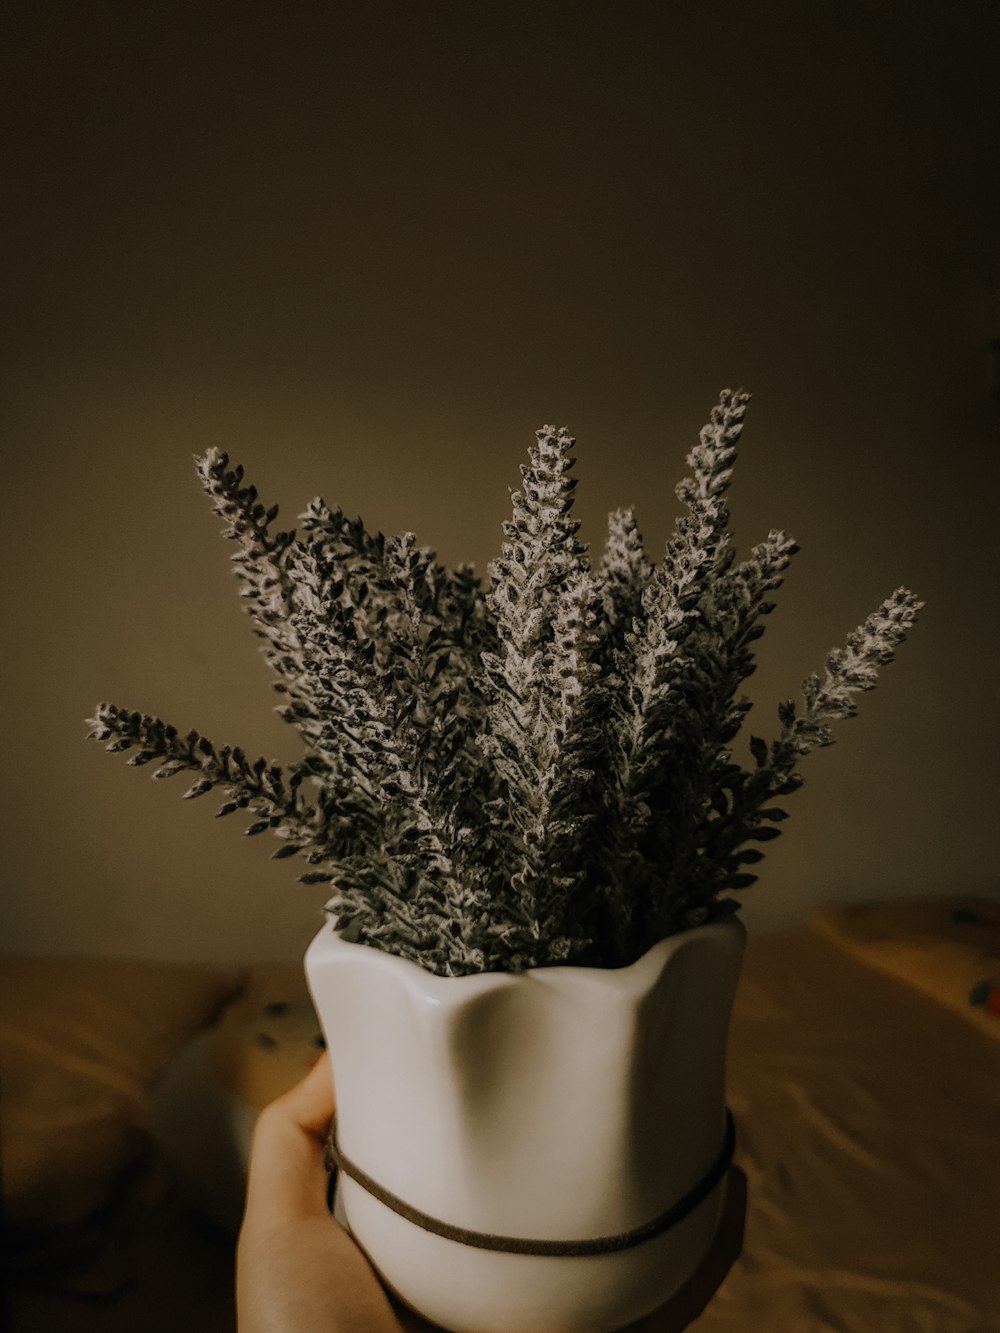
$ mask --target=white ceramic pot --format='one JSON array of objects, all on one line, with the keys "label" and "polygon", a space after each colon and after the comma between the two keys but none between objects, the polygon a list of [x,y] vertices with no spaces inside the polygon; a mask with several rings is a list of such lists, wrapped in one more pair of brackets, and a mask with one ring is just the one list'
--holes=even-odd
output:
[{"label": "white ceramic pot", "polygon": [[[666,938],[625,969],[548,966],[516,975],[497,972],[443,979],[391,954],[341,940],[330,923],[317,934],[305,955],[306,974],[331,1055],[337,1098],[336,1143],[345,1163],[338,1174],[335,1210],[390,1289],[425,1317],[458,1333],[608,1333],[659,1308],[687,1280],[711,1245],[721,1211],[726,1157],[725,1054],[728,1025],[745,943],[745,929],[736,917]],[[550,1242],[607,1241],[659,1221],[701,1182],[706,1195],[682,1219],[644,1240],[584,1254],[510,1252],[437,1233],[457,1228],[481,1237]]]}]

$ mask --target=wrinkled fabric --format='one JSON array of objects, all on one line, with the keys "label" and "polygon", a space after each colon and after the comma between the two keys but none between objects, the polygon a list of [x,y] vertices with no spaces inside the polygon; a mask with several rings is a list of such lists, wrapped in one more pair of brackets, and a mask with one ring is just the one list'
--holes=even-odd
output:
[{"label": "wrinkled fabric", "polygon": [[730,1031],[727,1074],[728,1099],[738,1122],[736,1160],[749,1176],[745,1250],[696,1327],[704,1333],[1000,1333],[1000,1044],[918,990],[852,957],[819,933],[807,930],[749,939]]}]

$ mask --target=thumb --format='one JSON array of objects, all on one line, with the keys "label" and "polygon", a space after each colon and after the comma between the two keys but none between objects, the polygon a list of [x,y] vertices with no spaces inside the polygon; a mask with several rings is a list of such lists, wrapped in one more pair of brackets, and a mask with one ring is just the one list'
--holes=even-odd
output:
[{"label": "thumb", "polygon": [[243,1224],[245,1228],[262,1224],[275,1228],[318,1216],[328,1216],[326,1201],[327,1179],[324,1163],[324,1145],[335,1106],[335,1095],[329,1054],[324,1052],[307,1076],[298,1084],[264,1108],[255,1125],[251,1146],[246,1209]]}]

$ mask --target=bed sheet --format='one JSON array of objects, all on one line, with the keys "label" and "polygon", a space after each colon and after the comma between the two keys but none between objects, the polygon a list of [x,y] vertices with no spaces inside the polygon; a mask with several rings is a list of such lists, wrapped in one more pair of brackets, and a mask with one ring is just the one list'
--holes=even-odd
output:
[{"label": "bed sheet", "polygon": [[[1000,1043],[901,981],[860,962],[812,930],[749,938],[731,1026],[727,1062],[728,1099],[737,1124],[736,1161],[747,1174],[749,1186],[744,1252],[697,1324],[698,1333],[1000,1333]],[[135,1333],[232,1331],[232,1243],[197,1231],[169,1212],[138,1237],[137,1282],[123,1299],[101,1307],[22,1291],[16,1298],[14,1328],[21,1333]]]},{"label": "bed sheet", "polygon": [[696,1327],[705,1333],[1000,1333],[1000,1045],[933,1000],[850,957],[816,932],[807,930],[750,938],[731,1026],[727,1060],[729,1099],[737,1124],[737,1161],[748,1175],[749,1196],[744,1253]]}]

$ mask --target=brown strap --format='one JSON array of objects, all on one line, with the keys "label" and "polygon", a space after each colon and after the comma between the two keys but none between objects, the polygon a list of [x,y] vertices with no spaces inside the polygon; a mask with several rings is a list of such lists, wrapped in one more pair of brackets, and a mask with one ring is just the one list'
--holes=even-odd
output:
[{"label": "brown strap", "polygon": [[680,1200],[651,1221],[635,1229],[615,1235],[591,1239],[567,1241],[516,1238],[472,1231],[440,1221],[407,1204],[379,1185],[365,1172],[344,1156],[336,1141],[336,1119],[332,1121],[325,1152],[326,1167],[331,1174],[328,1204],[332,1208],[334,1173],[339,1170],[356,1182],[376,1199],[407,1220],[434,1234],[477,1248],[511,1253],[553,1256],[572,1256],[591,1255],[624,1250],[658,1236],[678,1223],[703,1201],[725,1175],[735,1151],[735,1126],[731,1112],[727,1107],[725,1137],[722,1149],[705,1174]]}]

